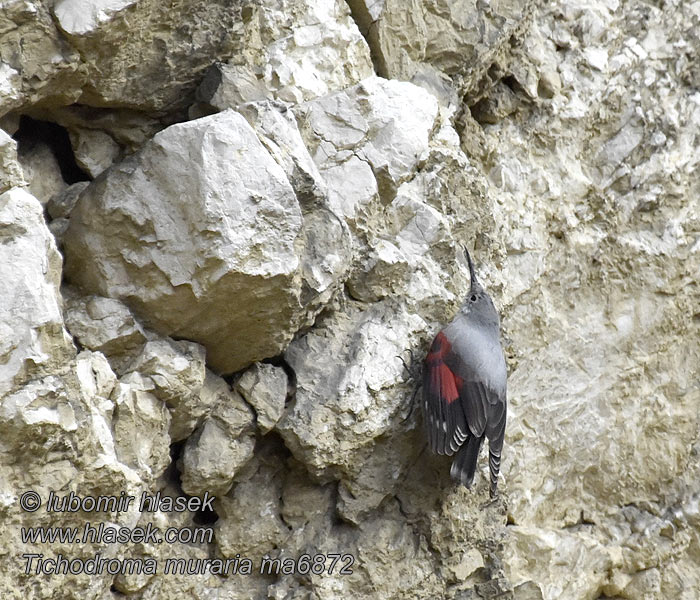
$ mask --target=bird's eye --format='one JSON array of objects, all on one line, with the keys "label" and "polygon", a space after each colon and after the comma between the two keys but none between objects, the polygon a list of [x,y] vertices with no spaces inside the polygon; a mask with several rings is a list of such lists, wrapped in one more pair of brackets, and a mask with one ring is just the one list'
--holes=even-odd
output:
[{"label": "bird's eye", "polygon": [[473,303],[474,302],[477,300],[477,296],[476,295],[472,295],[470,299]]}]

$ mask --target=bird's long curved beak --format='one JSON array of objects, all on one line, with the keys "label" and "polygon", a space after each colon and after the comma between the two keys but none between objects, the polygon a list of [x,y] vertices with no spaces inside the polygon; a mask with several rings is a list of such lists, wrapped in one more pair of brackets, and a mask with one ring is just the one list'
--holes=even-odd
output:
[{"label": "bird's long curved beak", "polygon": [[463,250],[467,260],[470,272],[471,286],[472,290],[476,286],[478,286],[478,284],[475,272],[474,266],[466,246],[463,246]]}]

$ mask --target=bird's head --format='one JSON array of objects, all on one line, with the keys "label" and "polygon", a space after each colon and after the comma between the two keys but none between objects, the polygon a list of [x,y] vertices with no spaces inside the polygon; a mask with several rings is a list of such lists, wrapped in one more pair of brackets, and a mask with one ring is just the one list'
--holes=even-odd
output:
[{"label": "bird's head", "polygon": [[476,275],[474,266],[466,247],[462,247],[469,267],[471,284],[469,292],[461,308],[461,312],[470,316],[470,318],[475,318],[483,321],[487,323],[499,323],[499,317],[491,298],[478,281]]}]

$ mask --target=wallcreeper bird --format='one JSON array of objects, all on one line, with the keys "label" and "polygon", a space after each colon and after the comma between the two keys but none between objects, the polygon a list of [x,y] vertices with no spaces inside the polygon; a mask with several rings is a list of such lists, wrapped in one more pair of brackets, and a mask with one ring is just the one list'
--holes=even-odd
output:
[{"label": "wallcreeper bird", "polygon": [[490,297],[477,281],[473,264],[465,247],[464,251],[469,266],[471,281],[470,290],[456,317],[436,337],[425,360],[423,375],[423,398],[424,420],[429,443],[435,453],[452,456],[457,453],[450,472],[452,478],[469,488],[473,481],[480,448],[485,436],[489,441],[490,497],[496,496],[499,470],[505,430],[507,409],[506,394],[507,371],[499,336],[499,317]]}]

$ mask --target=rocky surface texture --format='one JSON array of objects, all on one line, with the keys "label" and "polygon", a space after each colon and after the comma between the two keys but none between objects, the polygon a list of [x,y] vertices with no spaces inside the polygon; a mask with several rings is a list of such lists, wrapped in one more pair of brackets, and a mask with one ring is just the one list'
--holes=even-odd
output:
[{"label": "rocky surface texture", "polygon": [[[9,0],[0,13],[0,597],[28,599],[454,599],[700,599],[700,2],[620,1],[274,0],[155,2],[151,0]],[[419,364],[434,333],[455,314],[470,280],[460,247],[466,243],[499,310],[509,373],[509,414],[499,499],[489,501],[484,457],[472,491],[450,483],[448,460],[427,452],[420,410],[413,410]],[[50,511],[49,494],[62,498],[136,498],[125,510],[81,504]],[[77,539],[31,540],[29,527],[77,528]],[[106,532],[175,531],[176,540],[86,534],[86,524]],[[188,500],[181,510],[138,506],[143,493]],[[38,493],[42,507],[26,511],[28,490]]]}]

